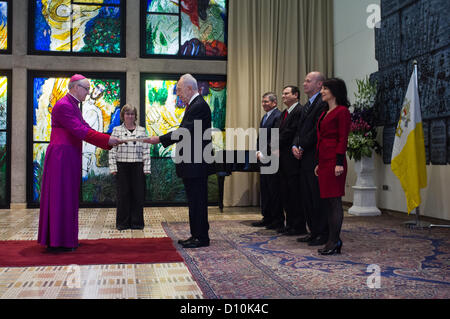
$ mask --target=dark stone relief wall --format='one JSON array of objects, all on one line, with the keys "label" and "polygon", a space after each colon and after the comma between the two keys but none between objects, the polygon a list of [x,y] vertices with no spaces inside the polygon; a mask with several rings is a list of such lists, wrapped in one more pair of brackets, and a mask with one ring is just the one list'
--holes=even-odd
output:
[{"label": "dark stone relief wall", "polygon": [[419,92],[423,122],[428,163],[439,165],[444,165],[450,163],[450,104],[450,90],[449,86],[450,76],[450,0],[381,0],[381,28],[375,30],[376,48],[376,58],[379,64],[379,71],[371,75],[372,79],[377,81],[379,86],[376,106],[378,116],[377,121],[379,126],[384,126],[383,140],[384,150],[383,159],[386,164],[390,163],[395,128],[413,69],[413,60],[418,61],[418,70]]}]

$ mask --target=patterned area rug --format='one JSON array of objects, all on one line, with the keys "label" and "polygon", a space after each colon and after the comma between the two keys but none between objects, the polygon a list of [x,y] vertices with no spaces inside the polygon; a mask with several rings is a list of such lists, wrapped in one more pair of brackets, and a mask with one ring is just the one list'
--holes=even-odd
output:
[{"label": "patterned area rug", "polygon": [[[390,298],[450,298],[450,234],[448,229],[412,230],[405,227],[401,218],[383,215],[379,217],[345,217],[342,232],[343,250],[341,255],[321,256],[317,253],[317,248],[296,242],[296,237],[281,236],[273,231],[252,227],[250,221],[210,221],[211,246],[198,249],[184,249],[176,245],[204,294],[205,298]],[[170,222],[162,224],[168,234],[174,241],[190,237],[188,222]]]}]

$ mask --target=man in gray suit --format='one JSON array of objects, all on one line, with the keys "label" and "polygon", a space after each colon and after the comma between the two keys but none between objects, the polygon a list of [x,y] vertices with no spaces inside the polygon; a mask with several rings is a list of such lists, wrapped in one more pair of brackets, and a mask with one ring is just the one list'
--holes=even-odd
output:
[{"label": "man in gray suit", "polygon": [[[260,191],[262,220],[251,224],[256,227],[266,227],[272,229],[277,229],[282,227],[284,221],[283,210],[280,195],[280,180],[279,173],[277,172],[273,174],[260,174]],[[268,166],[270,163],[264,164],[261,162],[267,157],[271,155],[271,129],[274,128],[282,112],[277,107],[277,97],[275,93],[271,92],[266,92],[262,98],[262,107],[266,113],[262,119],[260,125],[260,129],[266,129],[266,139],[260,139],[261,136],[258,137],[257,144],[257,157],[261,166]]]}]

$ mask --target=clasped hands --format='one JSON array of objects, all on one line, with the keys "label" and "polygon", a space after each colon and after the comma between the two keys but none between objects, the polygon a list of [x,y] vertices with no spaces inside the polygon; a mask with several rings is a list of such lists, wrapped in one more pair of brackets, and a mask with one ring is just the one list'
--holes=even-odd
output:
[{"label": "clasped hands", "polygon": [[303,154],[303,149],[301,149],[295,146],[292,147],[292,152],[295,158],[299,160],[302,158]]}]

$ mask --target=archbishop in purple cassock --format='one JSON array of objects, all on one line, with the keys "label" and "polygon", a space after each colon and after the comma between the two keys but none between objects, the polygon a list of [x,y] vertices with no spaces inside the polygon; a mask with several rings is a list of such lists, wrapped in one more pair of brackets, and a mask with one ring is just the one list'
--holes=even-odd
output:
[{"label": "archbishop in purple cassock", "polygon": [[47,149],[44,164],[41,189],[40,212],[38,238],[38,243],[49,248],[59,248],[76,249],[78,245],[78,218],[80,179],[82,160],[82,140],[108,150],[115,145],[120,144],[120,140],[94,130],[83,120],[81,111],[78,106],[80,102],[84,101],[89,91],[89,80],[81,75],[74,75],[71,79],[69,85],[69,93],[59,100],[52,109],[51,122],[52,128],[51,132],[50,143]]}]

